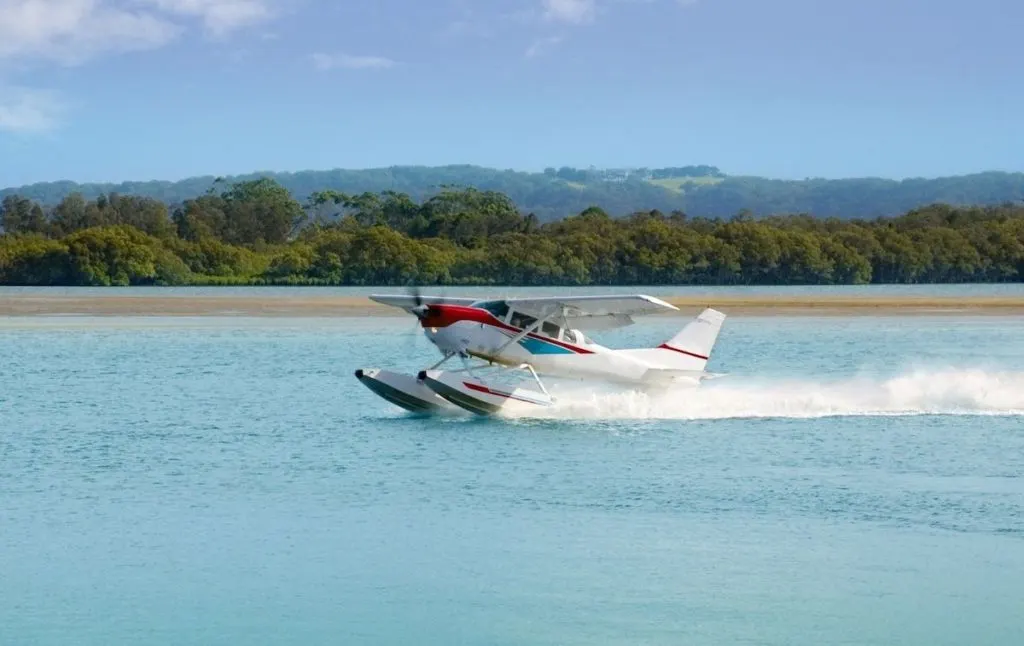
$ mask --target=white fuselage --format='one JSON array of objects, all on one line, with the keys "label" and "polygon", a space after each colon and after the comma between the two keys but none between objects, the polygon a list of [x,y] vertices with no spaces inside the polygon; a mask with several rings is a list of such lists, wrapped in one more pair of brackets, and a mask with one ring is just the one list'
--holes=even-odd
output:
[{"label": "white fuselage", "polygon": [[[665,367],[648,360],[641,359],[634,350],[613,350],[591,342],[575,330],[567,330],[556,338],[539,333],[531,333],[514,342],[513,339],[521,334],[522,330],[475,321],[459,321],[440,328],[425,328],[426,336],[445,354],[464,352],[471,356],[491,362],[511,366],[529,364],[540,374],[566,378],[595,379],[619,383],[643,383],[651,369]],[[574,342],[567,341],[566,337],[571,338]]]}]

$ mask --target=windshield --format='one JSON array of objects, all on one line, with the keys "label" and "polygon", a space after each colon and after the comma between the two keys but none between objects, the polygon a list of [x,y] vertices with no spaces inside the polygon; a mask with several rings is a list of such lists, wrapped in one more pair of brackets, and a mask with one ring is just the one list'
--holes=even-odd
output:
[{"label": "windshield", "polygon": [[574,343],[578,345],[589,345],[592,343],[590,339],[585,336],[582,331],[574,329],[567,329],[565,332],[565,339],[571,343]]},{"label": "windshield", "polygon": [[488,301],[474,305],[477,307],[485,310],[489,312],[499,320],[503,320],[508,312],[509,308],[505,301]]}]

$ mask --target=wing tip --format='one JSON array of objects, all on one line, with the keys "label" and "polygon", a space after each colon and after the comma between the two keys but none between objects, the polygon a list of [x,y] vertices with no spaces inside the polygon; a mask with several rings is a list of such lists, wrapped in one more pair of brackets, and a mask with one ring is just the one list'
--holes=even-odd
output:
[{"label": "wing tip", "polygon": [[639,297],[653,304],[671,311],[679,311],[680,308],[662,299],[652,296],[644,294],[638,294]]}]

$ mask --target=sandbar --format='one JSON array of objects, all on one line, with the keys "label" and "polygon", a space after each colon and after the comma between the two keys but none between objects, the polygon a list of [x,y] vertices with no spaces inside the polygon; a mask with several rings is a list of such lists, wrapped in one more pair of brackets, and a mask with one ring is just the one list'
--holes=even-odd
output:
[{"label": "sandbar", "polygon": [[[358,317],[403,315],[400,310],[379,304],[361,296],[311,295],[304,291],[293,295],[285,293],[262,296],[231,294],[220,295],[174,296],[135,295],[124,293],[113,295],[71,295],[7,294],[0,296],[0,316],[236,316],[259,317]],[[979,315],[992,316],[1024,316],[1024,297],[1006,296],[957,297],[870,295],[855,296],[799,295],[774,296],[770,295],[747,296],[706,294],[699,296],[668,297],[663,299],[680,308],[680,315],[690,316],[708,305],[731,315],[756,316],[904,316],[908,315],[951,316]]]}]

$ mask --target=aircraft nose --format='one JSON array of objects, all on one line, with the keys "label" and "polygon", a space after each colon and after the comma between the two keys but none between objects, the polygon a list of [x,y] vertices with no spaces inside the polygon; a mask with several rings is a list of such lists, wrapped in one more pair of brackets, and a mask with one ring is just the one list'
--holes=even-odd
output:
[{"label": "aircraft nose", "polygon": [[426,330],[431,342],[441,350],[445,352],[458,352],[462,350],[463,344],[459,338],[458,331],[450,327],[436,328]]}]

